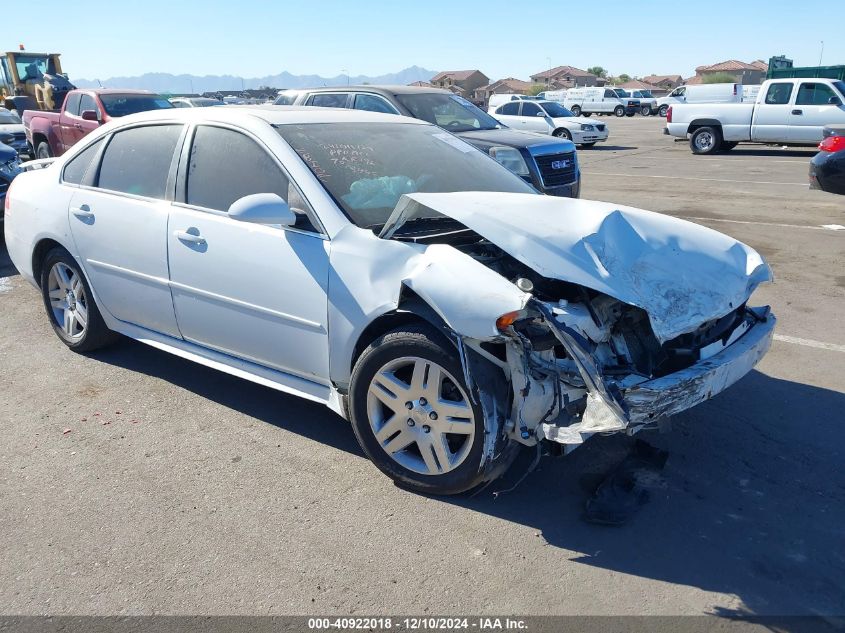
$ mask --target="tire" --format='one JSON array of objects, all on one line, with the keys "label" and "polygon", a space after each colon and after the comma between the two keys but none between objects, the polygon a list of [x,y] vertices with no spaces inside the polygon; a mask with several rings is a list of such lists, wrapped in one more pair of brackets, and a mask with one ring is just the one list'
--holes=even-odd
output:
[{"label": "tire", "polygon": [[579,116],[581,113],[581,107],[577,105],[574,105],[570,110],[575,117]]},{"label": "tire", "polygon": [[[456,348],[444,337],[429,325],[407,325],[384,334],[367,347],[355,364],[350,388],[349,411],[354,434],[367,457],[399,486],[419,493],[443,495],[459,494],[478,486],[487,478],[501,473],[503,468],[485,467],[483,456],[486,432],[481,407],[470,399]],[[447,419],[447,411],[453,412],[448,427],[459,432],[448,433],[442,430]],[[499,459],[500,463],[516,451],[502,450]],[[437,370],[437,386],[429,384],[433,370]]]},{"label": "tire", "polygon": [[613,111],[615,116],[619,117],[623,117],[625,114],[625,109],[624,107],[620,105],[621,106],[616,106]]},{"label": "tire", "polygon": [[706,126],[695,129],[690,138],[690,148],[693,153],[701,155],[712,154],[720,150],[722,142],[721,132],[718,128]]},{"label": "tire", "polygon": [[581,115],[587,118],[591,117],[592,115],[592,113],[590,112],[583,112],[582,110]]},{"label": "tire", "polygon": [[49,145],[46,141],[41,141],[43,142],[39,143],[36,149],[36,159],[43,159],[52,158],[53,154],[51,149]]},{"label": "tire", "polygon": [[737,142],[722,141],[719,147],[720,151],[729,151],[736,147],[739,143]]},{"label": "tire", "polygon": [[591,142],[589,143],[585,143],[581,144],[581,147],[584,148],[591,148],[595,146],[596,144],[596,142]]},{"label": "tire", "polygon": [[666,118],[669,106],[665,104],[659,107],[658,112],[659,116]]},{"label": "tire", "polygon": [[62,342],[75,352],[83,353],[95,350],[112,342],[117,338],[116,334],[108,329],[96,304],[85,276],[81,272],[77,263],[64,248],[54,248],[48,252],[42,263],[40,284],[44,306],[53,329]]},{"label": "tire", "polygon": [[651,110],[650,106],[642,106],[640,112],[642,116],[650,116],[651,114]]},{"label": "tire", "polygon": [[569,130],[565,128],[559,128],[553,132],[553,136],[566,139],[567,140],[572,140],[572,136]]}]

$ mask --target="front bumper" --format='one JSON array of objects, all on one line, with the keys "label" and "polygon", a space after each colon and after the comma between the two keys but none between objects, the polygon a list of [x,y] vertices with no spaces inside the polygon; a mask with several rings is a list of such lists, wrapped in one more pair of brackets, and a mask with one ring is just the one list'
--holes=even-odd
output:
[{"label": "front bumper", "polygon": [[579,170],[577,180],[571,183],[559,186],[548,187],[544,186],[541,179],[539,183],[531,181],[531,184],[541,192],[547,195],[561,197],[576,198],[580,197],[581,178]]},{"label": "front bumper", "polygon": [[607,129],[603,131],[595,131],[573,132],[572,137],[573,142],[577,145],[588,143],[593,143],[606,141],[608,139],[609,133]]},{"label": "front bumper", "polygon": [[626,406],[629,423],[637,425],[645,424],[680,413],[709,399],[731,386],[754,368],[770,348],[777,319],[770,313],[769,307],[752,309],[759,319],[745,334],[731,345],[708,359],[699,361],[690,367],[672,374],[637,385],[623,392],[623,401]]}]

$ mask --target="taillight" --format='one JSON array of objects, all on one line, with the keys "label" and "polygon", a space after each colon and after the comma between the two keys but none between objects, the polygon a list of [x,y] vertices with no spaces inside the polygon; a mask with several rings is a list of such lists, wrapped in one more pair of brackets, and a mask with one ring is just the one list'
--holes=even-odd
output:
[{"label": "taillight", "polygon": [[819,150],[829,152],[836,152],[845,150],[845,136],[831,136],[822,140],[818,147]]},{"label": "taillight", "polygon": [[14,181],[12,181],[7,189],[6,197],[4,204],[4,217],[8,217],[10,213],[10,203],[12,188]]},{"label": "taillight", "polygon": [[666,119],[668,124],[672,122],[672,106],[670,106],[667,110]]}]

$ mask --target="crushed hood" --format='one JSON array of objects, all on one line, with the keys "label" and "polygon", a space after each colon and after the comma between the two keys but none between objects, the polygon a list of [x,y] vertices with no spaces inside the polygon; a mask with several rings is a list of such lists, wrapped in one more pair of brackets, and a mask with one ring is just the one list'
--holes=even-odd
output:
[{"label": "crushed hood", "polygon": [[772,279],[771,269],[758,253],[741,242],[711,229],[670,216],[610,203],[539,195],[482,192],[408,194],[402,199],[382,232],[382,237],[389,237],[409,218],[435,211],[459,221],[541,275],[581,285],[643,309],[649,316],[654,333],[661,343],[694,330],[703,322],[723,316],[743,304],[758,284]]}]

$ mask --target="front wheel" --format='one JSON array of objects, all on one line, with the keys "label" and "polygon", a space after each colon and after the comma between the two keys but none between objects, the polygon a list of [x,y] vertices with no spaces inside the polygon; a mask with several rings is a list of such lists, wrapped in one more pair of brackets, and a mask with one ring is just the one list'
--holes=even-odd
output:
[{"label": "front wheel", "polygon": [[41,159],[47,159],[53,157],[52,151],[49,145],[46,141],[42,141],[44,142],[39,143],[36,149],[36,158]]},{"label": "front wheel", "polygon": [[572,136],[569,130],[565,128],[559,128],[553,132],[553,136],[561,138],[568,140],[572,140]]},{"label": "front wheel", "polygon": [[[484,455],[486,431],[481,407],[471,399],[456,349],[440,334],[428,325],[402,327],[381,336],[366,349],[356,363],[352,376],[349,407],[352,426],[360,446],[373,463],[399,486],[426,494],[458,494],[479,485],[489,473],[500,469],[490,468]],[[514,452],[502,450],[500,456]]]},{"label": "front wheel", "polygon": [[570,110],[575,117],[579,116],[581,114],[581,110],[580,106],[576,105],[574,105]]},{"label": "front wheel", "polygon": [[614,108],[614,112],[615,116],[620,117],[624,116],[625,114],[625,108],[622,106],[618,106]]},{"label": "front wheel", "polygon": [[585,143],[581,144],[581,147],[584,148],[591,148],[596,145],[596,142],[592,142],[588,143]]},{"label": "front wheel", "polygon": [[77,352],[93,351],[113,341],[116,335],[108,329],[95,302],[90,288],[76,261],[62,248],[55,248],[48,252],[42,265],[40,284],[44,304],[51,324],[58,337],[71,349]]},{"label": "front wheel", "polygon": [[715,153],[721,148],[722,140],[720,130],[717,128],[707,126],[698,128],[692,133],[690,140],[690,146],[693,153],[702,155]]},{"label": "front wheel", "polygon": [[640,111],[642,116],[650,116],[651,114],[651,110],[650,106],[643,106]]},{"label": "front wheel", "polygon": [[669,106],[667,105],[661,105],[658,110],[658,113],[660,117],[666,118]]}]

